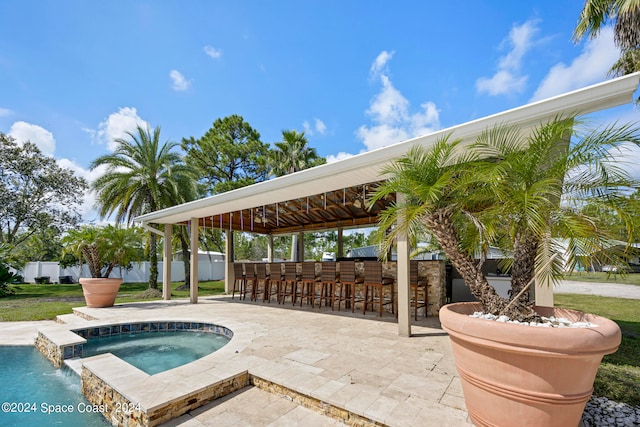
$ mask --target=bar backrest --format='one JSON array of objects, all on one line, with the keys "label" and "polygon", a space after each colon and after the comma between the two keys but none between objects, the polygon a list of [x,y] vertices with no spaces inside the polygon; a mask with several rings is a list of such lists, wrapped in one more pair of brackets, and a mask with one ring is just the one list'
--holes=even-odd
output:
[{"label": "bar backrest", "polygon": [[235,263],[233,264],[234,270],[234,275],[236,280],[238,280],[244,277],[244,271],[243,264],[241,263]]},{"label": "bar backrest", "polygon": [[335,282],[336,278],[336,262],[321,262],[321,280],[324,282]]},{"label": "bar backrest", "polygon": [[302,265],[302,279],[305,280],[315,280],[316,276],[315,275],[315,262],[303,262]]},{"label": "bar backrest", "polygon": [[259,280],[265,279],[267,277],[266,270],[266,264],[264,263],[257,263],[255,264],[256,268],[256,278]]},{"label": "bar backrest", "polygon": [[255,263],[244,263],[243,266],[244,266],[245,276],[248,279],[255,279],[256,275],[255,267]]},{"label": "bar backrest", "polygon": [[297,277],[296,264],[294,263],[288,262],[290,263],[285,263],[285,270],[284,279],[287,281],[296,281]]},{"label": "bar backrest", "polygon": [[364,283],[381,284],[382,282],[382,266],[381,262],[377,261],[364,261]]},{"label": "bar backrest", "polygon": [[281,263],[269,263],[269,276],[271,280],[280,280],[282,276]]},{"label": "bar backrest", "polygon": [[415,285],[418,283],[418,262],[414,260],[413,260],[411,261],[410,262],[410,284]]},{"label": "bar backrest", "polygon": [[355,273],[355,261],[339,261],[340,269],[340,282],[345,283],[355,283],[356,276]]}]

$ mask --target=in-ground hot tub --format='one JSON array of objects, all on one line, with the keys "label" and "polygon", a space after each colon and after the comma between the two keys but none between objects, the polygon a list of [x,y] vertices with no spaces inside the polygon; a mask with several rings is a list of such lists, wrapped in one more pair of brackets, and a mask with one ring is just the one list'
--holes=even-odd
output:
[{"label": "in-ground hot tub", "polygon": [[[67,329],[59,326],[44,327],[39,330],[35,344],[37,349],[58,368],[65,363],[81,375],[81,392],[93,406],[104,408],[100,412],[110,423],[146,426],[154,426],[180,415],[219,397],[226,395],[249,384],[249,376],[245,366],[219,364],[247,344],[247,336],[239,341],[230,339],[234,336],[232,330],[220,325],[203,322],[162,320],[119,323]],[[161,350],[170,356],[177,351],[173,346],[179,334],[185,336],[188,342],[194,339],[216,342],[215,346],[223,351],[216,351],[209,347],[201,358],[201,353],[191,354],[176,367],[176,359],[169,357],[170,366],[161,368],[158,373],[148,373],[150,367],[156,366],[155,356]],[[138,367],[118,355],[118,347],[132,347],[138,343],[156,339],[160,341],[147,346],[155,360],[139,363]],[[85,345],[90,352],[94,341],[101,345],[110,341],[111,348],[103,348],[96,356],[86,356]],[[122,340],[131,340],[121,346]],[[235,343],[226,347],[227,342]]]},{"label": "in-ground hot tub", "polygon": [[88,341],[81,348],[81,358],[107,353],[111,353],[150,375],[169,370],[201,358],[218,350],[228,343],[233,335],[231,331],[221,326],[203,323],[163,321],[165,322],[147,322],[112,325],[77,330],[73,331]]}]

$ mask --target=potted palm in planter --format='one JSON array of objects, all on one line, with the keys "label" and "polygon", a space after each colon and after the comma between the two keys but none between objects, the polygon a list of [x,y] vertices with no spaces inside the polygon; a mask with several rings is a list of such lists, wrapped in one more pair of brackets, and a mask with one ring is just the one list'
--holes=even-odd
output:
[{"label": "potted palm in planter", "polygon": [[[630,225],[630,214],[622,192],[638,185],[615,161],[615,155],[624,143],[640,144],[639,130],[628,126],[609,126],[583,133],[582,124],[573,118],[558,118],[527,133],[513,127],[501,126],[486,130],[471,144],[463,147],[460,141],[445,136],[429,148],[415,148],[386,168],[389,179],[378,188],[374,200],[396,193],[405,195],[382,213],[380,222],[382,253],[386,253],[399,232],[414,236],[427,232],[437,242],[478,302],[446,305],[439,312],[442,327],[449,333],[469,415],[476,425],[562,426],[578,425],[585,405],[592,393],[594,377],[603,355],[615,352],[621,340],[620,329],[614,322],[594,315],[533,305],[528,290],[533,283],[551,285],[561,277],[563,271],[573,269],[580,255],[587,253],[619,262],[616,255],[603,250],[612,237],[602,224],[601,213],[605,212]],[[498,246],[512,254],[510,298],[502,298],[488,282],[481,269],[489,245]],[[588,327],[534,327],[521,324],[540,321],[543,316],[566,318]],[[470,317],[475,311],[521,323],[496,322]]]},{"label": "potted palm in planter", "polygon": [[63,238],[62,242],[65,247],[63,254],[72,254],[80,265],[81,275],[83,262],[87,264],[91,277],[80,277],[79,281],[82,286],[87,307],[109,307],[113,305],[122,282],[122,278],[108,278],[115,268],[127,268],[132,262],[142,260],[142,240],[140,234],[136,229],[116,227],[112,225],[102,227],[84,226],[79,229],[72,230]]}]

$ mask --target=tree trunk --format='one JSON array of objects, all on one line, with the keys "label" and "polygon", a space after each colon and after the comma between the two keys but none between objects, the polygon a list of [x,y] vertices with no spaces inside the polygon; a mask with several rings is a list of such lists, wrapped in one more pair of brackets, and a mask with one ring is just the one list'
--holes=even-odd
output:
[{"label": "tree trunk", "polygon": [[489,284],[476,261],[471,256],[460,249],[460,240],[450,214],[447,210],[438,210],[425,220],[425,224],[432,233],[453,265],[460,274],[472,294],[481,304],[485,313],[490,313],[496,315],[506,315],[515,320],[524,320],[536,316],[531,308],[522,303],[515,303],[508,307],[509,301],[497,294],[494,288]]},{"label": "tree trunk", "polygon": [[[97,250],[94,244],[90,246],[84,246],[81,250],[83,254],[88,267],[92,278],[101,278],[102,276],[100,258]],[[82,265],[80,265],[80,269],[82,270]]]},{"label": "tree trunk", "polygon": [[180,230],[179,236],[181,244],[181,248],[183,256],[184,272],[185,270],[184,289],[190,289],[190,280],[191,276],[190,271],[190,257],[189,244],[188,240],[185,235],[186,231],[186,227],[181,227],[181,232]]},{"label": "tree trunk", "polygon": [[[514,252],[513,256],[514,262],[511,271],[511,284],[510,297],[512,298],[519,294],[524,287],[531,281],[535,274],[535,260],[538,246],[538,242],[528,232],[523,235],[517,235],[514,244]],[[521,302],[525,304],[529,302],[529,292],[525,292],[520,298]]]},{"label": "tree trunk", "polygon": [[107,265],[107,266],[106,270],[104,274],[104,278],[109,278],[110,275],[112,271],[115,266],[115,263],[111,262]]},{"label": "tree trunk", "polygon": [[149,289],[158,289],[158,284],[157,280],[158,276],[158,265],[157,242],[157,237],[155,233],[151,232],[150,235],[150,252],[149,259],[150,263],[149,272]]}]

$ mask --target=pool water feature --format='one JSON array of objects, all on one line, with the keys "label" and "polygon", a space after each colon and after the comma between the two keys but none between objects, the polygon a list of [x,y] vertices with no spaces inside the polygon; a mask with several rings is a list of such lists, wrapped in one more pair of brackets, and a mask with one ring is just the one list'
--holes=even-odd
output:
[{"label": "pool water feature", "polygon": [[175,331],[171,332],[123,333],[97,338],[89,338],[83,346],[82,358],[105,353],[111,353],[150,375],[174,368],[198,359],[216,351],[228,343],[230,339],[226,336],[214,333],[186,331]]},{"label": "pool water feature", "polygon": [[32,346],[0,346],[0,400],[3,408],[0,417],[0,426],[39,425],[86,426],[102,426],[109,425],[100,413],[100,408],[92,406],[80,392],[80,382],[78,376],[68,368],[56,369]]}]

